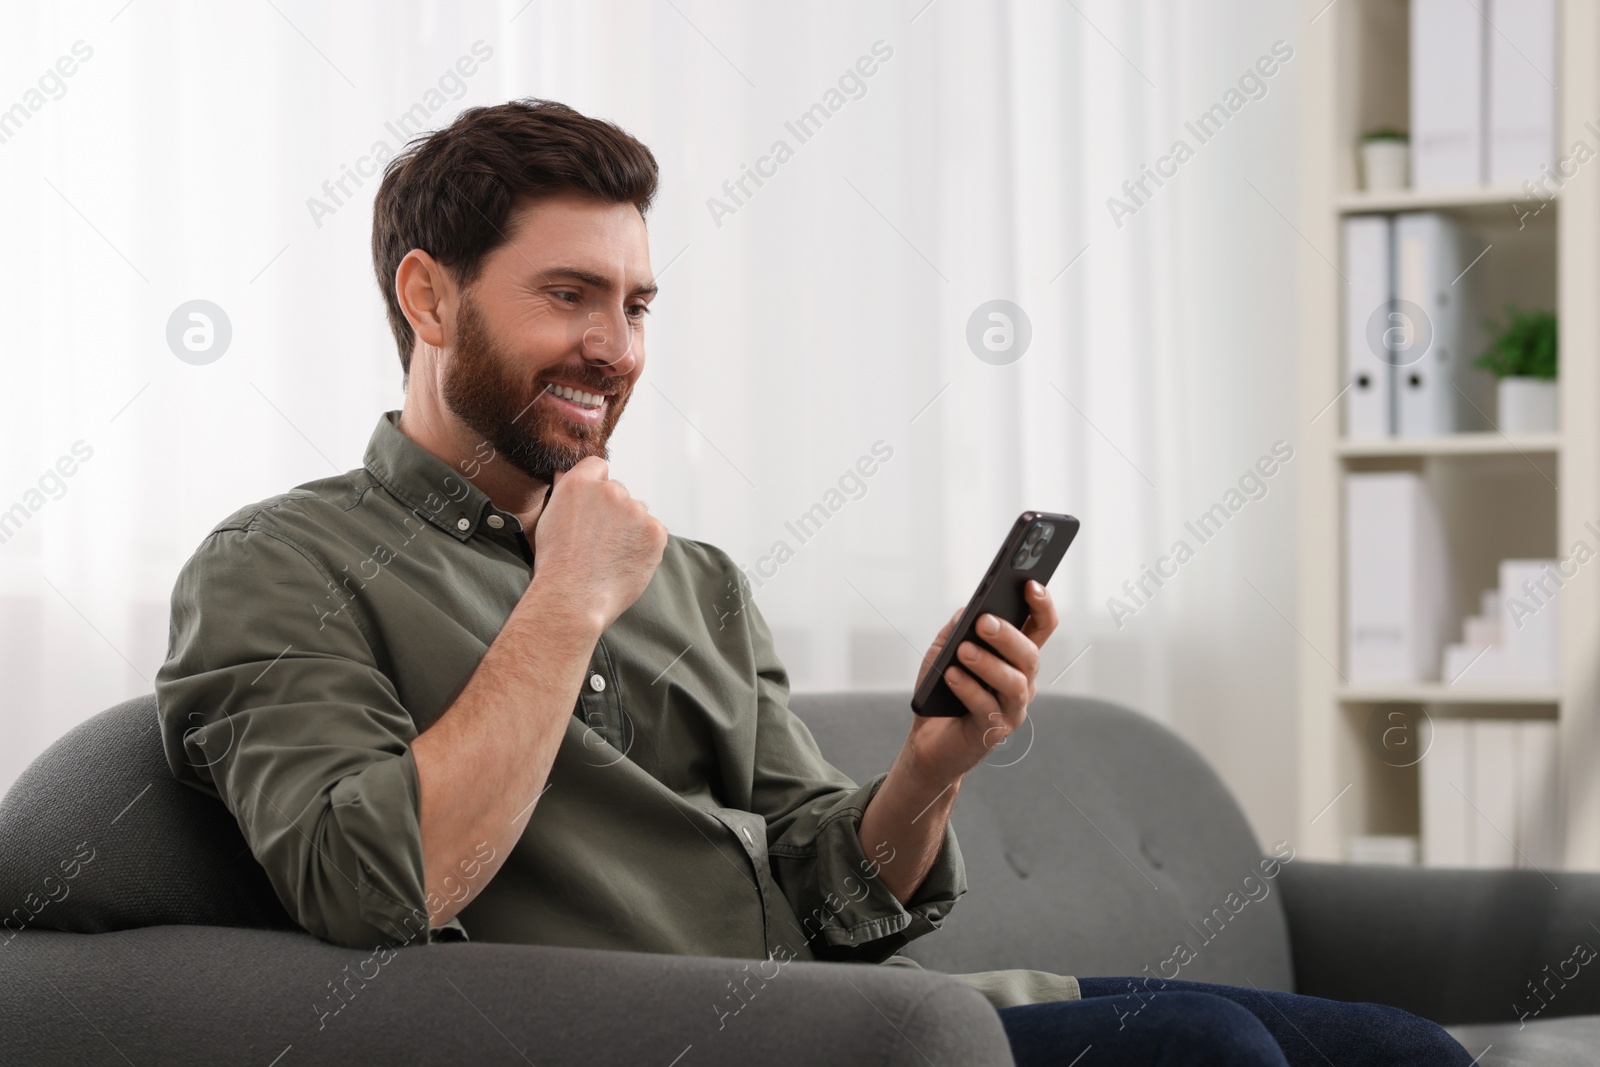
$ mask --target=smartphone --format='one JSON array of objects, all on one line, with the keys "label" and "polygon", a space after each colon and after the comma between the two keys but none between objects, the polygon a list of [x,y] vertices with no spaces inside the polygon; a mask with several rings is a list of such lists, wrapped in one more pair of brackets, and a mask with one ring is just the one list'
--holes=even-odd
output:
[{"label": "smartphone", "polygon": [[[1017,518],[990,567],[912,699],[913,712],[928,716],[962,716],[969,711],[944,680],[945,671],[956,661],[956,653],[962,642],[969,640],[991,651],[996,651],[977,634],[976,625],[980,616],[990,613],[1020,628],[1031,614],[1024,590],[1029,579],[1046,585],[1079,530],[1079,521],[1071,515],[1025,511]],[[972,672],[967,673],[992,694],[994,689]]]}]

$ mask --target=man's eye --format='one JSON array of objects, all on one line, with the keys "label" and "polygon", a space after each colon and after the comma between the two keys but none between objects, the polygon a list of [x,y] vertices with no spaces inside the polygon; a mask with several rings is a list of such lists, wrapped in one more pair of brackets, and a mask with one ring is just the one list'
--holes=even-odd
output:
[{"label": "man's eye", "polygon": [[570,303],[576,303],[580,299],[578,294],[573,292],[555,292],[556,298]]},{"label": "man's eye", "polygon": [[630,316],[641,319],[646,315],[650,313],[650,308],[646,305],[632,305],[628,309]]}]

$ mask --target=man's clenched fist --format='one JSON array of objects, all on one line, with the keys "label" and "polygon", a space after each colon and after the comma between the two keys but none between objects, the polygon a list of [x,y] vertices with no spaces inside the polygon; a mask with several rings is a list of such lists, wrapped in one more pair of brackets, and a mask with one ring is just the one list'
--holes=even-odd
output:
[{"label": "man's clenched fist", "polygon": [[643,593],[662,558],[669,534],[665,526],[649,512],[643,501],[632,498],[623,484],[608,478],[608,464],[597,456],[587,456],[566,472],[555,472],[553,489],[536,523],[534,574],[529,587],[557,588],[574,611],[593,622],[601,633]]}]

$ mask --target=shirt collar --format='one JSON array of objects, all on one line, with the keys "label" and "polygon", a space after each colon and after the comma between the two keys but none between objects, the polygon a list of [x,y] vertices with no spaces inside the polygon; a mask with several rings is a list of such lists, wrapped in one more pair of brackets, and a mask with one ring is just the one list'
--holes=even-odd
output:
[{"label": "shirt collar", "polygon": [[391,410],[380,415],[364,455],[363,465],[388,491],[418,514],[464,543],[473,536],[487,511],[495,511],[489,498],[462,473],[403,433],[398,427],[399,410]]}]

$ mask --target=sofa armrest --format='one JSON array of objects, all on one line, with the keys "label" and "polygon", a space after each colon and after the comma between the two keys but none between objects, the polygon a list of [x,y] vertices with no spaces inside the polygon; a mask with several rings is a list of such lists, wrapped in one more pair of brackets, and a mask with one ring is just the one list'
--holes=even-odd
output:
[{"label": "sofa armrest", "polygon": [[167,926],[91,935],[26,930],[0,946],[0,1015],[13,1021],[0,1029],[0,1063],[61,1064],[116,1062],[179,1064],[410,1064],[530,1061],[543,1067],[608,1063],[727,1065],[922,1065],[928,1062],[1013,1067],[1000,1018],[980,993],[946,974],[858,964],[760,961],[480,943],[412,946],[384,956],[341,948],[300,933],[196,926]]},{"label": "sofa armrest", "polygon": [[1600,875],[1578,872],[1496,869],[1434,869],[1298,862],[1284,866],[1280,880],[1298,992],[1348,1001],[1370,1001],[1393,1005],[1444,1024],[1503,1022],[1600,1012]]}]

